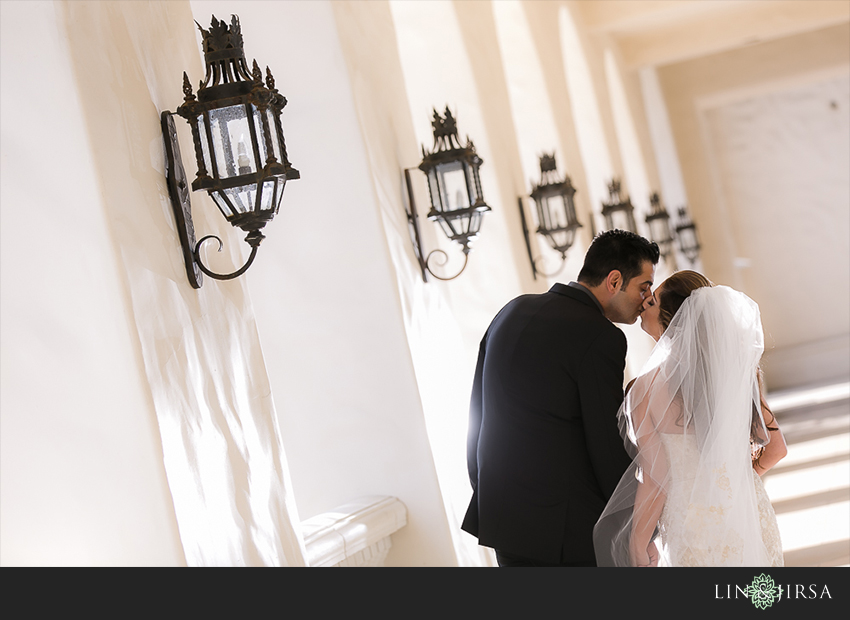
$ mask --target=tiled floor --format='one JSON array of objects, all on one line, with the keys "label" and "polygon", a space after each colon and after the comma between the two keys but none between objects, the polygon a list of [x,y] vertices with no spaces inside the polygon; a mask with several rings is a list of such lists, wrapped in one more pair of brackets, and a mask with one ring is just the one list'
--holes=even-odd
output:
[{"label": "tiled floor", "polygon": [[765,485],[776,512],[784,549],[786,566],[850,566],[850,384],[843,383],[818,389],[770,394],[767,399],[776,415],[788,445],[788,455],[764,477]]}]

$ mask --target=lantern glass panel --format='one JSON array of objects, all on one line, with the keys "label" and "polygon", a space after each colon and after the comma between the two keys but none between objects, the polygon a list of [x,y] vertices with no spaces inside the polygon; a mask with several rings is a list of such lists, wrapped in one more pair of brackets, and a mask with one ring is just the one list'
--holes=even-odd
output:
[{"label": "lantern glass panel", "polygon": [[275,215],[279,210],[282,199],[283,194],[286,181],[284,177],[276,177],[274,200],[274,209]]},{"label": "lantern glass panel", "polygon": [[449,164],[438,166],[438,174],[441,182],[440,185],[442,190],[440,194],[443,211],[453,211],[469,207],[469,192],[462,162],[452,162]]},{"label": "lantern glass panel", "polygon": [[695,250],[698,245],[693,227],[689,226],[678,230],[680,245],[683,252],[688,256],[695,254]]},{"label": "lantern glass panel", "polygon": [[438,221],[445,235],[450,239],[455,239],[459,234],[459,230],[453,218],[449,217],[440,217]]},{"label": "lantern glass panel", "polygon": [[565,209],[567,213],[567,221],[571,223],[576,222],[577,224],[577,218],[575,210],[575,206],[574,201],[572,195],[564,196]]},{"label": "lantern glass panel", "polygon": [[659,217],[649,222],[652,239],[658,243],[663,249],[668,248],[673,239],[670,230],[669,219],[665,217]]},{"label": "lantern glass panel", "polygon": [[556,250],[564,251],[573,245],[575,233],[575,228],[559,230],[549,234],[550,245]]},{"label": "lantern glass panel", "polygon": [[467,231],[470,237],[477,235],[480,229],[481,224],[483,217],[483,212],[479,211],[474,211],[469,218],[469,225]]},{"label": "lantern glass panel", "polygon": [[631,230],[628,214],[624,209],[618,209],[610,212],[610,224],[612,229]]},{"label": "lantern glass panel", "polygon": [[248,106],[252,111],[258,146],[260,157],[258,168],[261,169],[265,164],[267,158],[267,154],[265,134],[262,121],[262,115],[261,111],[251,105]]},{"label": "lantern glass panel", "polygon": [[551,219],[549,211],[548,199],[544,197],[539,197],[534,200],[538,217],[538,231],[546,230],[550,229]]},{"label": "lantern glass panel", "polygon": [[275,178],[267,179],[262,183],[260,210],[265,211],[269,211],[273,209],[275,205],[274,198],[275,200],[275,194],[274,190],[275,186]]},{"label": "lantern glass panel", "polygon": [[275,115],[273,110],[270,107],[266,109],[266,115],[273,148],[273,153],[278,162],[282,162],[283,160],[281,153],[280,143],[281,141],[277,131],[277,127],[275,123]]},{"label": "lantern glass panel", "polygon": [[210,195],[226,219],[230,219],[236,213],[232,206],[220,191],[211,191]]},{"label": "lantern glass panel", "polygon": [[537,209],[538,222],[539,226],[539,230],[545,229],[547,227],[549,219],[545,208],[544,203],[541,199],[540,201],[535,201],[535,205]]},{"label": "lantern glass panel", "polygon": [[227,178],[244,174],[251,174],[257,171],[245,104],[210,110],[209,115],[213,140],[213,150],[215,154],[219,178]]},{"label": "lantern glass panel", "polygon": [[233,206],[236,213],[247,213],[254,210],[257,194],[257,184],[248,185],[226,189],[222,190],[225,194],[229,201]]},{"label": "lantern glass panel", "polygon": [[555,229],[567,227],[567,221],[565,207],[562,196],[558,195],[559,196],[550,196],[545,198],[546,204],[546,211],[548,212],[550,219],[550,229]]},{"label": "lantern glass panel", "polygon": [[469,204],[474,204],[478,202],[480,197],[480,190],[476,186],[476,181],[478,174],[477,166],[464,163],[464,174],[467,184],[467,195],[471,201]]},{"label": "lantern glass panel", "polygon": [[212,175],[213,171],[209,144],[203,115],[199,115],[197,118],[197,127],[200,139],[205,168],[208,174]]}]

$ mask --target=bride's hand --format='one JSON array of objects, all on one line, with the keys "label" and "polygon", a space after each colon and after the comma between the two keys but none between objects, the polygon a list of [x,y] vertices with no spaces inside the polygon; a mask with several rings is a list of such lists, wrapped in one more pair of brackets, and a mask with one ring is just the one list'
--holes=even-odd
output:
[{"label": "bride's hand", "polygon": [[650,559],[646,550],[636,549],[633,547],[630,554],[631,558],[631,565],[634,567],[645,567],[650,566]]},{"label": "bride's hand", "polygon": [[654,542],[650,542],[647,548],[647,553],[649,560],[649,567],[657,567],[659,558],[659,554],[656,546]]},{"label": "bride's hand", "polygon": [[638,550],[632,549],[632,565],[636,567],[657,567],[659,555],[654,542],[650,542],[647,546],[645,550]]}]

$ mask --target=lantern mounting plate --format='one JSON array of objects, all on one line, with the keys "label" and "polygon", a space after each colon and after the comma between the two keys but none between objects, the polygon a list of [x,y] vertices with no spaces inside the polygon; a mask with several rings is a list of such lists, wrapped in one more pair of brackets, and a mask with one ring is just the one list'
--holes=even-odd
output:
[{"label": "lantern mounting plate", "polygon": [[171,111],[162,111],[161,120],[166,156],[166,176],[169,195],[176,222],[188,278],[193,288],[198,289],[202,287],[203,277],[194,257],[194,250],[196,246],[196,239],[191,210],[190,191],[180,153],[176,129]]}]

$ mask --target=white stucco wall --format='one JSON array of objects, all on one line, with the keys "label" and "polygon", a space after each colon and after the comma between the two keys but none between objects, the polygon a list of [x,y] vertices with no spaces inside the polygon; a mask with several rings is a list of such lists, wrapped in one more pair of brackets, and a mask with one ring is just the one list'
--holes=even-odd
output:
[{"label": "white stucco wall", "polygon": [[[280,24],[271,33],[267,2],[240,5],[247,52],[273,68],[278,86],[292,102],[283,116],[290,154],[303,179],[288,186],[280,217],[271,226],[254,269],[230,283],[207,280],[198,292],[187,283],[164,181],[159,113],[182,102],[181,74],[186,69],[195,85],[204,72],[192,11],[206,27],[213,7],[186,3],[60,2],[3,2],[3,221],[2,564],[300,565],[303,561],[298,521],[366,494],[392,494],[408,506],[408,526],[395,537],[388,565],[452,565],[456,563],[431,457],[382,230],[362,165],[363,154],[329,3],[279,3],[279,20],[288,25],[291,48],[280,46]],[[193,196],[197,234],[217,233],[225,240],[225,254],[209,258],[218,271],[229,271],[245,255],[240,233],[228,230],[206,196]],[[177,118],[190,180],[194,167],[186,124]],[[40,213],[38,252],[32,257],[33,212]],[[58,170],[62,184],[35,175],[46,169]],[[39,50],[23,60],[19,50]],[[292,62],[306,51],[310,62]]]},{"label": "white stucco wall", "polygon": [[[102,189],[62,20],[53,2],[0,2],[1,50],[2,183],[0,219],[0,379],[0,564],[24,566],[125,565],[177,566],[186,564],[163,462],[163,450],[139,340],[131,312],[127,282],[103,199]],[[141,155],[160,157],[157,151]]]}]

